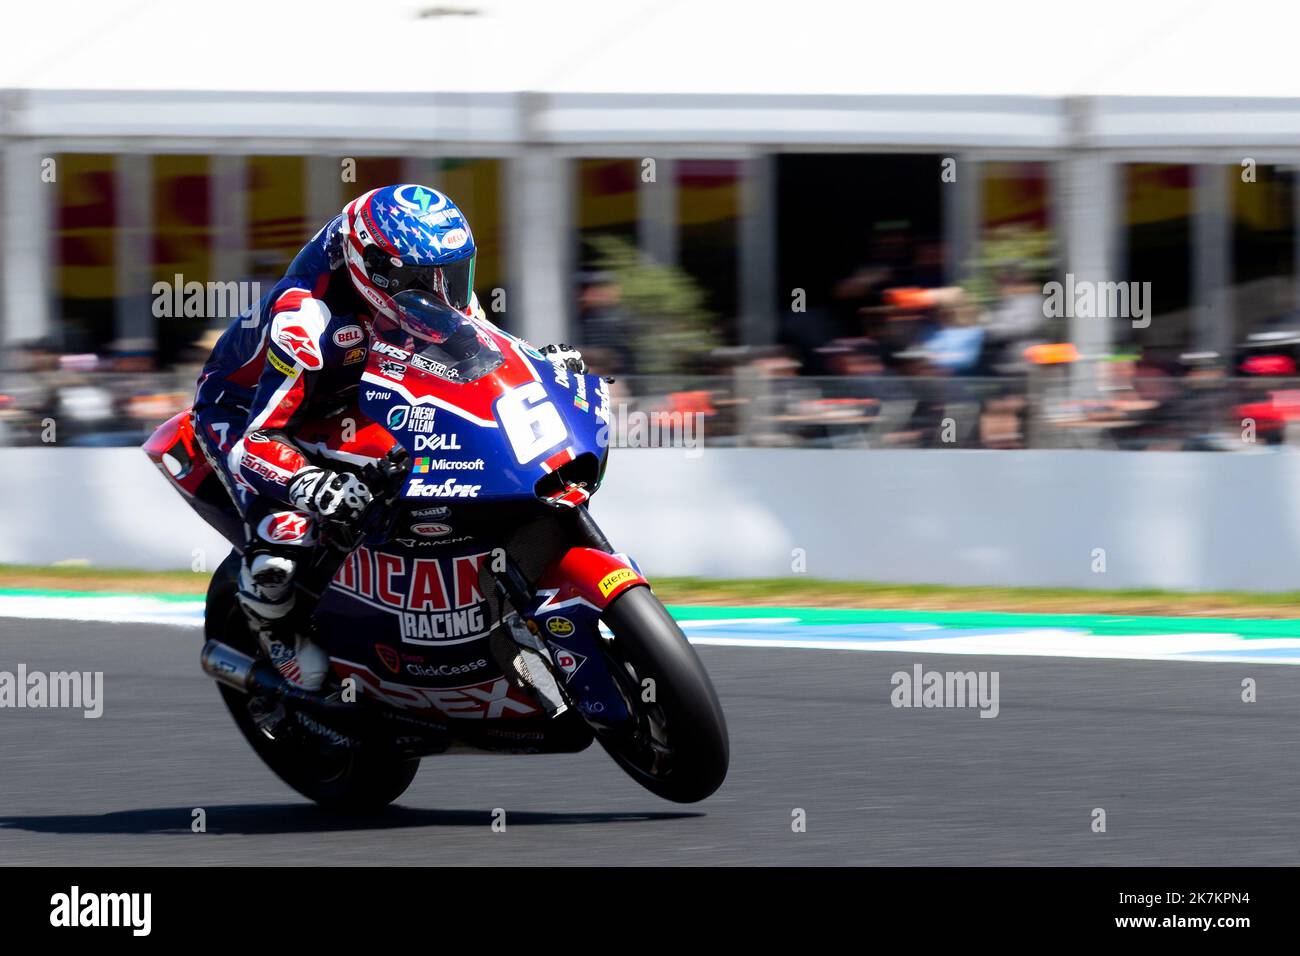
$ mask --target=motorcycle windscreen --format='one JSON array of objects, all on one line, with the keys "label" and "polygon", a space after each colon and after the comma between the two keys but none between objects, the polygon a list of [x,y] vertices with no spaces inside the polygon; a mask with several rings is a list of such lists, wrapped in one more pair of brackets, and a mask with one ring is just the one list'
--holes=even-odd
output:
[{"label": "motorcycle windscreen", "polygon": [[495,344],[467,315],[449,306],[438,294],[412,289],[398,294],[393,300],[399,314],[399,325],[411,336],[410,351],[428,360],[432,364],[419,366],[449,381],[464,383],[474,381],[490,373],[503,363],[504,357]]}]

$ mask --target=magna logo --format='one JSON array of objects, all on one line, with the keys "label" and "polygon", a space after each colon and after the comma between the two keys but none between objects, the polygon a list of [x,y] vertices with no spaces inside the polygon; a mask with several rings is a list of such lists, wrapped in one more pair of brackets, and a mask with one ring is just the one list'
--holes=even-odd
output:
[{"label": "magna logo", "polygon": [[365,338],[365,332],[357,325],[348,325],[335,331],[332,337],[335,344],[342,348],[349,348],[360,344]]},{"label": "magna logo", "polygon": [[408,489],[408,495],[414,497],[463,498],[477,497],[482,486],[459,484],[456,479],[450,478],[443,482],[436,484],[430,484],[418,477],[412,479]]}]

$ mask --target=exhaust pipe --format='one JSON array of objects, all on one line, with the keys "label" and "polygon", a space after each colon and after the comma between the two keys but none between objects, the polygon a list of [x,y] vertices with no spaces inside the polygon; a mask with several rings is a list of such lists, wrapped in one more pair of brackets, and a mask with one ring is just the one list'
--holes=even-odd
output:
[{"label": "exhaust pipe", "polygon": [[218,682],[245,693],[278,693],[288,682],[267,663],[253,658],[224,643],[214,640],[208,640],[201,651],[201,666],[204,672]]},{"label": "exhaust pipe", "polygon": [[298,687],[287,680],[266,660],[253,658],[222,642],[210,639],[203,646],[200,661],[203,671],[218,682],[246,694],[272,696],[350,727],[366,718],[357,704],[328,699],[321,694]]}]

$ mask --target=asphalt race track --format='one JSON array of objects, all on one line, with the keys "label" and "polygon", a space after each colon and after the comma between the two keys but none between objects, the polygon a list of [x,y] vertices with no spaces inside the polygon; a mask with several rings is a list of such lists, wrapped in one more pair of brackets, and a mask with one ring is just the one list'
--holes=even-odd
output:
[{"label": "asphalt race track", "polygon": [[[974,864],[1296,865],[1300,852],[1300,667],[1252,663],[1158,662],[701,646],[728,715],[733,751],[730,777],[716,796],[698,806],[673,806],[638,788],[598,749],[560,757],[452,756],[428,759],[398,807],[363,823],[325,815],[280,783],[243,742],[197,662],[200,637],[192,627],[0,619],[0,669],[104,671],[106,709],[98,721],[71,710],[0,709],[0,864],[624,864]],[[1000,714],[985,720],[973,709],[894,709],[890,675],[918,663],[928,670],[991,670],[1000,674]],[[1258,703],[1241,702],[1241,681],[1257,681]],[[207,833],[191,833],[192,810],[206,810]],[[806,810],[807,832],[791,832],[792,809]],[[1106,810],[1106,833],[1092,833],[1092,810]],[[506,832],[492,832],[492,809],[506,809]]]}]

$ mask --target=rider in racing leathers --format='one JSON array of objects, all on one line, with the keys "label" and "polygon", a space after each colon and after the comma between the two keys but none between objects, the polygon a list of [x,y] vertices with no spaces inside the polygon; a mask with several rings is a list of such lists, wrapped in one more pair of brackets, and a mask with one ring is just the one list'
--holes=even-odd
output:
[{"label": "rider in racing leathers", "polygon": [[[246,539],[237,595],[251,626],[272,662],[286,678],[307,689],[319,690],[329,670],[328,656],[301,627],[309,608],[295,607],[294,575],[308,562],[318,541],[318,522],[353,523],[372,501],[371,489],[355,474],[358,455],[340,452],[328,442],[296,443],[295,434],[309,426],[315,431],[346,414],[356,415],[355,394],[376,332],[403,334],[414,340],[441,342],[446,327],[432,327],[393,302],[394,295],[418,289],[460,315],[485,319],[472,288],[476,247],[466,218],[447,196],[429,187],[406,183],[373,190],[352,201],[297,254],[285,275],[252,313],[234,321],[219,339],[200,376],[193,411],[194,431],[243,516]],[[579,352],[550,345],[547,357],[575,371],[585,371]],[[320,467],[305,452],[331,467]]]}]

